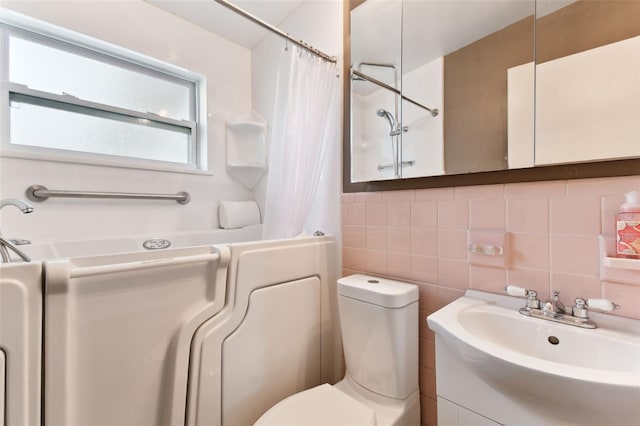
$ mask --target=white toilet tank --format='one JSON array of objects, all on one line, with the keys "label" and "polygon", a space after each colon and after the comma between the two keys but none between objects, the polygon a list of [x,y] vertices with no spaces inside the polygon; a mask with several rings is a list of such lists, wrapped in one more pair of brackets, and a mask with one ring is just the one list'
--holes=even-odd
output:
[{"label": "white toilet tank", "polygon": [[360,385],[371,391],[387,397],[405,399],[418,387],[419,368],[418,363],[418,288],[414,285],[397,281],[363,275],[352,275],[338,280],[338,302],[341,328],[347,373]]}]

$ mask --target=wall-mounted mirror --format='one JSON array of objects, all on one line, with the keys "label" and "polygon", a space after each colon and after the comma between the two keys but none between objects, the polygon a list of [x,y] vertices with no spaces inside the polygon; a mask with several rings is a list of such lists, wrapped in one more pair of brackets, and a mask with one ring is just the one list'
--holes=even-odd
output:
[{"label": "wall-mounted mirror", "polygon": [[[462,1],[368,0],[351,11],[351,61],[353,69],[351,82],[352,182],[367,181],[506,169],[507,143],[507,71],[510,67],[533,62],[534,46],[533,19],[535,9],[534,0]],[[523,102],[531,102],[522,109],[533,110],[533,78],[532,74],[529,88],[532,92]],[[381,82],[398,89],[397,93],[376,82]]]},{"label": "wall-mounted mirror", "polygon": [[[538,167],[640,157],[640,96],[639,65],[640,2],[636,0],[527,0],[469,1],[426,0],[367,0],[350,9],[351,41],[350,118],[350,147],[349,182],[370,182],[429,176],[459,176],[475,173],[524,169],[516,174],[526,180],[579,177],[574,166],[538,178]],[[424,180],[413,179],[412,187],[431,186]],[[627,175],[639,162],[635,161],[625,165]],[[506,180],[513,181],[516,173],[504,174]],[[491,182],[502,181],[494,172]],[[440,178],[437,187],[447,183]],[[616,175],[615,169],[604,174]]]},{"label": "wall-mounted mirror", "polygon": [[560,1],[538,0],[536,14],[536,75],[535,148],[532,159],[535,166],[625,158],[640,157],[640,0],[596,0]]},{"label": "wall-mounted mirror", "polygon": [[402,2],[398,0],[372,0],[364,3],[354,10],[351,15],[351,24],[353,37],[351,41],[352,61],[351,83],[352,127],[352,175],[356,181],[395,179],[401,177],[402,170],[398,166],[401,154],[402,132],[397,129],[402,120],[400,107],[402,64]]}]

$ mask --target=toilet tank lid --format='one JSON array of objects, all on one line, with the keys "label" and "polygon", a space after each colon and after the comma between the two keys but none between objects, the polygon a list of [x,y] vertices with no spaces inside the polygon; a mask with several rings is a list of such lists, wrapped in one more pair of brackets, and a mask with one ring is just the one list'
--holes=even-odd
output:
[{"label": "toilet tank lid", "polygon": [[408,305],[418,300],[419,295],[418,288],[416,285],[403,282],[360,274],[356,274],[338,279],[338,293],[339,295],[389,308],[400,308]]}]

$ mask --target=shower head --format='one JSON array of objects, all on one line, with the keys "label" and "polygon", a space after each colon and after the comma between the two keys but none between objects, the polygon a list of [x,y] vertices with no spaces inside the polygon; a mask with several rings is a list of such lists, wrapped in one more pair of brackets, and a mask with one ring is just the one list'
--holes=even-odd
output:
[{"label": "shower head", "polygon": [[389,124],[390,128],[390,132],[394,131],[395,127],[395,119],[393,115],[389,111],[382,109],[378,109],[376,112],[377,116],[386,118]]}]

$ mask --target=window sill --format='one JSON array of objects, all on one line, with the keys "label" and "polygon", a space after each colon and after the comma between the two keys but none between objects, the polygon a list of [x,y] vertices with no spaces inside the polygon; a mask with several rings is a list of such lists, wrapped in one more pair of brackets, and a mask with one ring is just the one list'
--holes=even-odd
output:
[{"label": "window sill", "polygon": [[104,167],[127,169],[143,170],[150,171],[208,176],[212,176],[213,172],[206,170],[200,170],[167,163],[157,162],[157,164],[142,160],[138,161],[134,159],[127,158],[121,159],[113,157],[105,158],[98,158],[92,155],[72,153],[67,154],[35,152],[25,151],[7,148],[0,150],[0,157],[52,162]]}]

